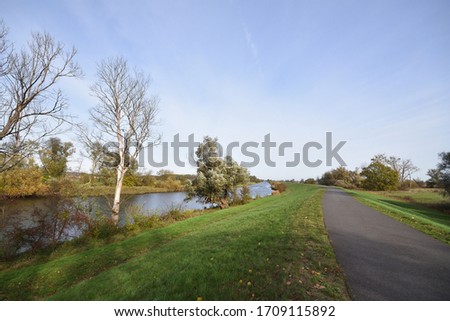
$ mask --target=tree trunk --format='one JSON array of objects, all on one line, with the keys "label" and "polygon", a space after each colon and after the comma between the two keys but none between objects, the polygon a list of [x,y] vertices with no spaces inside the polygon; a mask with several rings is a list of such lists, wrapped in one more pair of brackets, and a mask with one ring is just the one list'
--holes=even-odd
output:
[{"label": "tree trunk", "polygon": [[112,220],[115,225],[117,225],[119,220],[120,203],[121,195],[121,191],[126,170],[123,166],[118,166],[117,171],[117,178],[115,191],[114,200],[112,208]]},{"label": "tree trunk", "polygon": [[220,201],[219,207],[222,209],[228,208],[229,204],[228,206],[228,202],[226,198],[221,198]]}]

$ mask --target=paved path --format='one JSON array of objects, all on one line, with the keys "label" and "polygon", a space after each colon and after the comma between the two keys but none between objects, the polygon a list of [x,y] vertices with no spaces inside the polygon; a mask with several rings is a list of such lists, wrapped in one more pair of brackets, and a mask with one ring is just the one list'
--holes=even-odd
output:
[{"label": "paved path", "polygon": [[325,223],[339,263],[345,274],[351,296],[356,300],[450,300],[450,246],[388,217],[358,202],[345,192],[334,188],[328,188],[323,199],[323,207]]}]

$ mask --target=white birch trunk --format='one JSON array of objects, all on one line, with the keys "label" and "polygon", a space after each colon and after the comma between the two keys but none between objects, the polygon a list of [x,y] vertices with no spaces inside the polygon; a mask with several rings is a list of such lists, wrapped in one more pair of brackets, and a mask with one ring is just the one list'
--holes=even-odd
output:
[{"label": "white birch trunk", "polygon": [[123,138],[119,138],[119,152],[120,160],[119,164],[117,168],[117,176],[116,185],[113,204],[112,209],[112,220],[115,225],[117,225],[119,220],[121,193],[123,182],[124,177],[127,170],[128,169],[125,165],[125,148]]}]

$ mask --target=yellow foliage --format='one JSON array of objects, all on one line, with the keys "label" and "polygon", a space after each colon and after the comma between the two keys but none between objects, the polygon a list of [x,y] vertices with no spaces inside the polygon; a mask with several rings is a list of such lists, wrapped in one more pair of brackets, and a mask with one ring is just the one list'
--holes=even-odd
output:
[{"label": "yellow foliage", "polygon": [[44,182],[42,173],[38,167],[34,166],[27,167],[17,167],[10,170],[1,174],[0,179],[0,193],[9,197],[17,197],[30,196],[41,195],[46,193],[48,188]]}]

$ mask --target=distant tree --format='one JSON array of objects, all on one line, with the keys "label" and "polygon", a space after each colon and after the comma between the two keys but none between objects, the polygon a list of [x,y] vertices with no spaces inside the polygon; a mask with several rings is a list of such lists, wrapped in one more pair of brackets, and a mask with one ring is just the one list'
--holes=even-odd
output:
[{"label": "distant tree", "polygon": [[59,138],[53,137],[47,140],[43,148],[39,152],[40,159],[42,163],[45,175],[49,177],[55,178],[62,177],[66,173],[67,167],[68,158],[76,151],[71,142],[62,142]]},{"label": "distant tree", "polygon": [[441,170],[437,168],[435,169],[429,169],[427,172],[427,176],[431,177],[426,182],[427,187],[434,188],[443,187],[442,184],[442,176],[443,174]]},{"label": "distant tree", "polygon": [[0,21],[0,172],[5,171],[20,163],[24,159],[35,153],[37,143],[56,133],[64,122],[68,120],[68,116],[64,114],[67,103],[61,91],[54,87],[64,78],[77,77],[81,75],[81,69],[74,61],[76,49],[65,50],[64,45],[47,33],[33,33],[27,48],[19,51],[15,50],[6,40],[7,30],[4,24]]},{"label": "distant tree", "polygon": [[82,156],[87,156],[91,162],[91,172],[89,176],[89,184],[92,184],[94,178],[101,168],[102,164],[106,162],[107,154],[105,153],[105,149],[102,142],[102,135],[97,133],[94,131],[89,131],[87,127],[80,125],[78,128],[78,137],[84,148],[85,154],[82,152]]},{"label": "distant tree", "polygon": [[162,169],[158,171],[157,174],[162,179],[164,180],[169,178],[170,177],[174,176],[174,172],[170,170],[164,169]]},{"label": "distant tree", "polygon": [[305,180],[304,183],[305,184],[316,184],[316,180],[313,178],[309,178]]},{"label": "distant tree", "polygon": [[207,136],[199,146],[196,152],[197,160],[197,177],[192,181],[187,179],[185,189],[189,198],[198,197],[204,203],[210,203],[215,204],[223,208],[227,207],[231,197],[237,193],[237,186],[244,184],[248,181],[248,170],[240,166],[229,156],[224,159],[220,157],[218,151],[217,140]]},{"label": "distant tree", "polygon": [[355,171],[348,170],[344,167],[339,167],[323,174],[322,177],[318,180],[319,184],[323,185],[334,186],[339,186],[345,188],[356,188],[360,186],[361,182],[361,178],[357,168]]},{"label": "distant tree", "polygon": [[414,180],[413,178],[413,186],[416,188],[426,188],[427,186],[427,185],[426,181],[423,180],[419,178],[415,178]]},{"label": "distant tree", "polygon": [[101,167],[98,174],[99,178],[98,179],[100,183],[101,184],[107,186],[114,186],[116,183],[116,170],[113,168],[105,167]]},{"label": "distant tree", "polygon": [[136,71],[132,72],[129,68],[126,59],[119,57],[102,61],[98,66],[97,80],[91,89],[93,94],[99,101],[98,105],[91,110],[91,116],[97,128],[104,133],[104,139],[115,140],[118,157],[118,163],[116,169],[116,185],[114,198],[112,206],[112,219],[114,223],[118,224],[120,206],[121,192],[125,176],[131,164],[130,159],[136,159],[143,148],[145,142],[156,142],[159,138],[152,135],[151,127],[156,124],[156,117],[159,101],[157,97],[150,97],[148,94],[150,81],[148,77],[141,72]]},{"label": "distant tree", "polygon": [[394,156],[389,156],[389,157],[384,154],[378,154],[373,157],[371,161],[377,161],[392,168],[398,173],[398,177],[400,185],[404,184],[408,180],[412,181],[412,175],[418,171],[420,171],[418,167],[414,165],[410,159],[402,159],[398,157]]},{"label": "distant tree", "polygon": [[262,180],[257,177],[254,175],[250,175],[249,177],[249,181],[254,183],[258,183],[262,181]]},{"label": "distant tree", "polygon": [[153,177],[152,172],[150,169],[148,172],[143,175],[142,176],[142,185],[145,186],[154,186],[156,182],[156,180],[154,176]]},{"label": "distant tree", "polygon": [[441,157],[441,161],[438,165],[438,170],[442,173],[441,180],[441,184],[444,189],[447,196],[450,195],[450,152],[443,152],[439,154],[440,159]]},{"label": "distant tree", "polygon": [[376,160],[368,166],[363,168],[361,172],[361,176],[365,179],[362,182],[363,189],[381,191],[390,190],[394,190],[398,188],[398,172],[386,165]]}]

